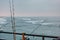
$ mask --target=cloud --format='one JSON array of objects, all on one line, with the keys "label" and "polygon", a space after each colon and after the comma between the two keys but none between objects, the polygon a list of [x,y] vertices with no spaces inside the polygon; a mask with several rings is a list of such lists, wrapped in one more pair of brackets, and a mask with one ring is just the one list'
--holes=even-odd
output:
[{"label": "cloud", "polygon": [[[40,12],[40,11],[43,11],[44,12],[44,11],[54,11],[54,10],[57,11],[60,8],[59,6],[59,0],[26,0],[25,2],[24,0],[19,0],[17,1],[17,0],[15,1],[15,7],[17,11],[21,10],[20,11],[23,11],[24,12],[24,11],[28,11],[29,12],[30,11],[31,12],[31,11],[38,12],[38,11]],[[18,1],[19,1],[19,2]],[[18,2],[18,3],[17,2]]]},{"label": "cloud", "polygon": [[[60,0],[14,0],[14,4],[15,12],[18,17],[18,15],[22,16],[26,16],[30,15],[35,16],[45,16],[43,15],[48,16],[59,16],[60,14]],[[9,14],[9,5],[8,0],[6,2],[5,0],[3,1],[0,0],[0,6],[1,4],[0,11],[1,9],[0,15],[6,14],[4,13],[8,14],[4,16],[10,15]],[[2,12],[3,14],[1,14]]]}]

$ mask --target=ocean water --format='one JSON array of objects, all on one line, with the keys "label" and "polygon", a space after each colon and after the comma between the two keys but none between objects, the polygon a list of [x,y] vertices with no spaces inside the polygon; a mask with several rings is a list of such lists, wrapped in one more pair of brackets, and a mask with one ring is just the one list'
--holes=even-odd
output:
[{"label": "ocean water", "polygon": [[[35,34],[44,35],[56,36],[60,36],[60,18],[58,17],[15,17],[15,26],[16,32],[21,33]],[[0,18],[0,25],[3,30],[3,31],[10,32],[14,32],[12,31],[11,18],[9,17],[4,17]],[[13,35],[11,34],[1,34],[0,32],[0,38],[5,38],[7,40],[13,40]],[[42,40],[42,38],[40,37],[38,37],[26,36],[30,38],[30,40]],[[16,35],[16,39],[19,40],[21,40],[22,36],[20,35]],[[45,40],[52,40],[52,38],[45,38]],[[33,32],[33,30],[34,30],[34,31]]]}]

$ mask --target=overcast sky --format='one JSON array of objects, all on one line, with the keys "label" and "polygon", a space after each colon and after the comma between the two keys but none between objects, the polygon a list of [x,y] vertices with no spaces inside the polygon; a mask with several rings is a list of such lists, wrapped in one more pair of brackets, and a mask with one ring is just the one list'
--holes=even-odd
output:
[{"label": "overcast sky", "polygon": [[[60,0],[14,0],[14,4],[15,12],[15,16],[60,16]],[[9,5],[9,1],[7,0],[0,0],[0,16],[10,16]],[[12,0],[10,0],[10,1],[11,1]]]}]

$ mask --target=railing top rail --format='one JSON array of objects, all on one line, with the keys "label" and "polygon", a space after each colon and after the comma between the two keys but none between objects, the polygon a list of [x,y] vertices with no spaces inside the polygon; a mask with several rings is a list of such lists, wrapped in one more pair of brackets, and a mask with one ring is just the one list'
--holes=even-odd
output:
[{"label": "railing top rail", "polygon": [[[51,36],[43,35],[31,34],[25,34],[27,33],[23,34],[27,36],[31,36],[42,37],[53,38],[58,38],[58,36]],[[8,32],[0,31],[0,33],[4,33],[11,34],[22,35],[22,33],[18,33]]]}]

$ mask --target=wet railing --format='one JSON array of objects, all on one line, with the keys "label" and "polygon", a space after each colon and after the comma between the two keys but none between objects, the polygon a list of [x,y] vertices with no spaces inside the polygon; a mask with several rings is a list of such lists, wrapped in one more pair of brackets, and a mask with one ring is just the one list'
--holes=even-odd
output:
[{"label": "wet railing", "polygon": [[[58,36],[51,36],[43,35],[31,34],[27,34],[25,32],[24,35],[27,36],[33,36],[38,37],[42,37],[42,40],[45,40],[45,38],[58,38]],[[21,35],[24,33],[22,33],[18,33],[8,32],[0,31],[0,33],[12,34]]]}]

